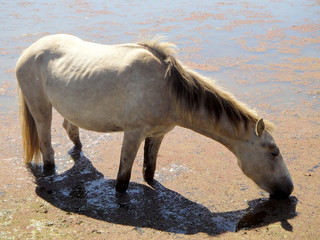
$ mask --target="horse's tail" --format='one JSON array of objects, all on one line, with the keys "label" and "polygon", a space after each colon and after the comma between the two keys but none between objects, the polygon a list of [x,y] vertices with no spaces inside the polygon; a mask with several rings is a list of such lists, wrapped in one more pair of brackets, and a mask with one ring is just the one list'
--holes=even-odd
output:
[{"label": "horse's tail", "polygon": [[19,108],[20,122],[22,133],[23,154],[24,158],[24,162],[27,164],[31,163],[34,158],[34,163],[39,163],[41,158],[40,157],[40,143],[36,126],[34,119],[30,112],[22,92],[20,88],[19,89]]}]

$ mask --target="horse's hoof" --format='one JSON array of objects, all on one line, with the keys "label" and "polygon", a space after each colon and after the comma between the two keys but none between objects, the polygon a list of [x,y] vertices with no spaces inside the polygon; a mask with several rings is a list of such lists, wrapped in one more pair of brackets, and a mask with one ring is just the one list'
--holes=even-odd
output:
[{"label": "horse's hoof", "polygon": [[46,175],[53,175],[55,172],[55,164],[53,163],[46,163],[48,164],[44,164],[43,167],[43,173]]},{"label": "horse's hoof", "polygon": [[144,176],[144,179],[147,184],[152,185],[154,181],[154,178],[152,177],[148,177]]},{"label": "horse's hoof", "polygon": [[145,181],[146,182],[150,185],[152,185],[154,178],[154,171],[149,171],[145,169],[143,169],[143,177]]},{"label": "horse's hoof", "polygon": [[82,149],[82,144],[78,145],[75,145],[74,148],[79,151],[83,150]]},{"label": "horse's hoof", "polygon": [[55,164],[53,163],[46,163],[43,165],[43,169],[46,170],[51,170],[55,168]]},{"label": "horse's hoof", "polygon": [[121,180],[117,180],[116,183],[116,191],[119,193],[124,193],[128,188],[129,182]]},{"label": "horse's hoof", "polygon": [[77,146],[75,146],[69,150],[68,153],[71,157],[74,157],[79,158],[82,151],[80,147],[79,149]]}]

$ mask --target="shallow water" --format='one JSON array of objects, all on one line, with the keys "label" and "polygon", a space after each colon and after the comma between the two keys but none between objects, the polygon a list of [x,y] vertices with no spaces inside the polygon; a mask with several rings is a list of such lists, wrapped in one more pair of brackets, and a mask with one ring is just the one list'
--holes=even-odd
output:
[{"label": "shallow water", "polygon": [[[0,3],[0,111],[4,112],[16,107],[16,100],[11,97],[16,96],[14,70],[15,64],[22,50],[41,37],[49,34],[60,33],[70,33],[91,41],[108,44],[136,41],[141,35],[164,35],[179,46],[179,58],[188,65],[201,71],[206,75],[214,78],[226,88],[231,90],[242,99],[258,98],[262,95],[273,104],[298,104],[304,101],[310,101],[319,100],[319,69],[308,70],[308,64],[304,61],[320,56],[319,20],[320,12],[319,2],[313,1],[188,1],[110,1],[51,1],[47,2],[31,0],[32,1],[8,1]],[[276,89],[281,91],[268,98],[268,92]],[[292,58],[300,60],[291,65]],[[256,95],[256,89],[261,89],[261,93]],[[310,93],[309,87],[317,90]],[[296,91],[300,91],[298,97]]]},{"label": "shallow water", "polygon": [[115,180],[110,180],[95,168],[90,161],[81,153],[71,153],[74,164],[71,168],[66,171],[59,174],[49,175],[44,174],[41,168],[31,166],[29,169],[33,176],[37,185],[36,194],[54,206],[65,211],[82,215],[105,222],[125,225],[137,228],[149,228],[171,233],[182,234],[196,234],[202,232],[212,236],[218,235],[228,232],[236,232],[243,229],[253,228],[264,225],[280,221],[289,232],[292,227],[288,221],[297,215],[296,210],[296,205],[298,201],[295,197],[291,197],[287,200],[279,201],[268,199],[258,199],[247,202],[248,206],[244,209],[232,211],[220,212],[215,212],[200,204],[190,200],[178,193],[163,186],[160,182],[156,181],[150,186],[138,183],[131,183],[127,193],[122,194],[116,193],[114,188]]}]

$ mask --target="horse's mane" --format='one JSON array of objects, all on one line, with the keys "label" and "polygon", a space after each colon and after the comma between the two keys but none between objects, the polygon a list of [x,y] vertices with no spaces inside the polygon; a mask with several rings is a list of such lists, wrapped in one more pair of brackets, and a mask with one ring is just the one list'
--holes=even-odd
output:
[{"label": "horse's mane", "polygon": [[[162,60],[167,66],[166,77],[170,84],[172,94],[176,100],[180,109],[189,113],[189,115],[195,114],[203,104],[207,112],[215,118],[217,123],[220,123],[222,113],[224,113],[234,126],[236,130],[239,130],[240,123],[244,124],[246,130],[250,121],[255,123],[260,119],[254,110],[249,109],[246,105],[240,102],[230,93],[216,86],[213,81],[182,65],[174,56],[176,46],[174,44],[166,42],[160,42],[161,37],[150,40],[146,40],[139,43],[142,46],[146,48]],[[265,120],[266,127],[268,131],[274,130],[273,124]]]}]

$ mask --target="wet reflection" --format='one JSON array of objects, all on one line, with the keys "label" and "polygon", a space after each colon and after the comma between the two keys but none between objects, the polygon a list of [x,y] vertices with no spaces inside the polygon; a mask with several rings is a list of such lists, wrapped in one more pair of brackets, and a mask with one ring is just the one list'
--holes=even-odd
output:
[{"label": "wet reflection", "polygon": [[225,212],[212,212],[204,206],[190,200],[178,193],[166,188],[157,181],[151,186],[131,182],[127,193],[121,194],[117,194],[114,189],[115,181],[106,179],[92,164],[90,160],[84,156],[82,152],[72,151],[70,152],[75,164],[72,168],[61,174],[54,173],[48,174],[43,172],[42,168],[30,165],[29,168],[34,177],[37,185],[36,190],[36,194],[51,204],[65,211],[84,215],[93,218],[112,223],[133,226],[138,228],[145,227],[163,231],[184,234],[195,234],[201,232],[207,233],[209,235],[217,235],[229,231],[236,231],[249,228],[256,228],[280,221],[283,228],[289,231],[293,231],[293,227],[286,221],[293,218],[297,215],[296,210],[296,205],[298,201],[294,196],[286,200],[280,201],[265,199],[259,199],[253,200],[248,203],[248,208],[241,210]]},{"label": "wet reflection", "polygon": [[281,226],[288,231],[293,231],[293,227],[288,221],[288,219],[291,219],[297,216],[296,209],[296,205],[298,201],[297,197],[292,196],[286,200],[265,199],[261,199],[253,200],[248,203],[249,207],[244,215],[242,215],[237,224],[235,231],[241,230],[242,229],[253,228],[261,226],[265,226],[277,222],[281,222]]}]

